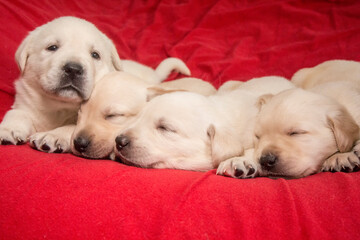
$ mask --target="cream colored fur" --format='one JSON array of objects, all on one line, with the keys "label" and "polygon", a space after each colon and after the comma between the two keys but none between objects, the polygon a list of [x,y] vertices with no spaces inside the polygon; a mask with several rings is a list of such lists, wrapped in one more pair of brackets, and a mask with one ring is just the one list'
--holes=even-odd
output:
[{"label": "cream colored fur", "polygon": [[[248,83],[249,88],[253,89],[253,92],[245,88],[223,92],[207,97],[195,93],[185,92],[174,92],[161,95],[152,99],[139,114],[134,123],[125,130],[119,133],[116,139],[115,154],[125,163],[148,168],[171,168],[204,171],[217,167],[221,162],[232,157],[243,155],[245,150],[253,147],[253,137],[254,120],[258,112],[256,104],[259,95],[271,92],[276,93],[294,86],[286,79],[275,77],[268,77],[253,80],[256,84]],[[277,85],[271,84],[272,80],[285,83]],[[267,88],[261,88],[262,84],[267,85]],[[120,145],[127,142],[126,146]],[[258,89],[254,86],[259,84]]]}]

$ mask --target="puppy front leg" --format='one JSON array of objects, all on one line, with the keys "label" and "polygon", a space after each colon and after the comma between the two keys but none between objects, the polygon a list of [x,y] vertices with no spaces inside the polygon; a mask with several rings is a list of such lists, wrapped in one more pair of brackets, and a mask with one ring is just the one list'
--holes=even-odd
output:
[{"label": "puppy front leg", "polygon": [[358,140],[353,148],[350,152],[341,153],[337,153],[328,158],[323,164],[322,167],[321,171],[342,172],[351,172],[359,170],[360,166],[360,140]]},{"label": "puppy front leg", "polygon": [[36,149],[44,152],[53,153],[64,153],[71,152],[70,146],[71,136],[75,129],[75,124],[70,124],[72,125],[67,125],[59,127],[55,129],[45,132],[39,132],[34,134],[30,136],[30,140],[29,141],[31,146]]},{"label": "puppy front leg", "polygon": [[239,178],[243,179],[248,178],[252,178],[258,175],[259,167],[254,158],[254,149],[248,149],[243,156],[230,158],[220,163],[217,169],[217,174],[231,177],[235,178]]},{"label": "puppy front leg", "polygon": [[20,109],[11,109],[6,113],[0,126],[0,144],[3,145],[13,144],[17,145],[24,144],[27,140],[29,136],[35,132],[35,128],[34,127],[33,122],[28,112]]}]

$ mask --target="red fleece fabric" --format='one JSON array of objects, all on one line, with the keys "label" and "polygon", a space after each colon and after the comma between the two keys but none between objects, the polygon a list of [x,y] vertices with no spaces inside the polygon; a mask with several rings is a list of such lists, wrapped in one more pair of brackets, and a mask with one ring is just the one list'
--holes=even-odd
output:
[{"label": "red fleece fabric", "polygon": [[[360,173],[322,173],[296,180],[273,179],[263,178],[240,180],[217,176],[214,170],[206,172],[143,169],[127,166],[107,160],[87,160],[68,154],[47,154],[31,149],[28,145],[18,146],[0,146],[0,239],[278,239],[360,239]],[[244,81],[256,77],[271,75],[280,75],[289,78],[300,68],[313,66],[326,60],[335,59],[360,60],[360,2],[355,0],[339,1],[334,0],[324,1],[211,0],[185,1],[168,0],[132,1],[115,1],[109,0],[91,1],[1,0],[0,5],[0,41],[1,45],[0,68],[0,118],[9,109],[14,100],[14,81],[20,74],[14,59],[14,53],[27,32],[57,17],[68,15],[80,17],[92,22],[114,41],[121,58],[135,60],[153,67],[168,56],[181,58],[190,68],[193,76],[209,81],[217,87],[223,82],[233,79]]]}]

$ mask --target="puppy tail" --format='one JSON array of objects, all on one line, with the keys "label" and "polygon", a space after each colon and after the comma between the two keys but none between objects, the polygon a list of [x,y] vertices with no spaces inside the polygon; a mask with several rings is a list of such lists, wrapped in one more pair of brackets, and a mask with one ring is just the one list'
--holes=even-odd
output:
[{"label": "puppy tail", "polygon": [[187,76],[190,76],[191,74],[190,70],[189,69],[183,61],[177,58],[176,58],[170,57],[172,58],[167,58],[160,63],[157,67],[155,71],[158,76],[159,76],[160,82],[161,82],[167,78],[170,74],[173,70],[174,71],[178,72]]}]

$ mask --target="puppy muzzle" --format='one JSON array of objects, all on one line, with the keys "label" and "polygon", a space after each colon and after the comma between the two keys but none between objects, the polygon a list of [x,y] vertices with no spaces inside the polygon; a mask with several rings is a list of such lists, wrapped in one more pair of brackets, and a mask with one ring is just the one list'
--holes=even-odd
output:
[{"label": "puppy muzzle", "polygon": [[85,74],[86,76],[84,67],[80,64],[75,62],[68,62],[63,66],[61,71],[62,71],[61,77],[59,85],[56,90],[60,95],[66,93],[68,93],[65,95],[74,95],[70,93],[76,93],[80,98],[85,99],[86,99],[85,92],[84,94],[85,82],[86,79]]}]

